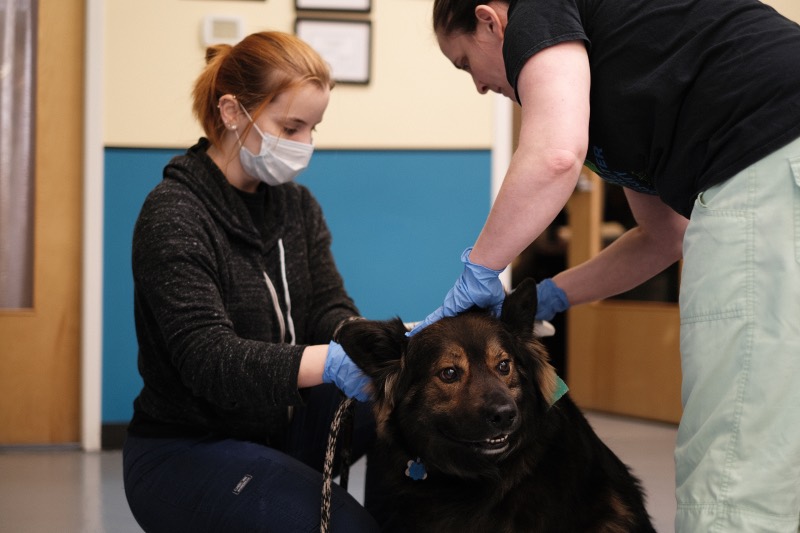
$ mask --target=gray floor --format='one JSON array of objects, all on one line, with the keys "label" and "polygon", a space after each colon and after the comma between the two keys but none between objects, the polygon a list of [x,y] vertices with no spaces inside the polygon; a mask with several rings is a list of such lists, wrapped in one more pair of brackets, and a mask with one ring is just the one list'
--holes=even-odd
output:
[{"label": "gray floor", "polygon": [[[141,532],[127,507],[122,486],[120,452],[85,453],[77,450],[0,450],[0,533],[126,533]],[[673,493],[674,478],[673,451],[676,434],[675,426],[640,421],[594,413],[589,413],[588,418],[600,436],[633,470],[642,481],[648,496],[648,508],[659,533],[673,531],[675,504]],[[363,462],[357,462],[351,471],[350,489],[358,499],[363,498]]]}]

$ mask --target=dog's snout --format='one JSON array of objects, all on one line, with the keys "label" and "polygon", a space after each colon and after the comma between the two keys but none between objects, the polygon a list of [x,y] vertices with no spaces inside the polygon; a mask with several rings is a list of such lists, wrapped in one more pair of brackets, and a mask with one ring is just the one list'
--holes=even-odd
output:
[{"label": "dog's snout", "polygon": [[507,430],[513,426],[517,415],[517,409],[513,404],[509,404],[505,404],[497,405],[489,414],[489,421],[492,426],[499,430]]}]

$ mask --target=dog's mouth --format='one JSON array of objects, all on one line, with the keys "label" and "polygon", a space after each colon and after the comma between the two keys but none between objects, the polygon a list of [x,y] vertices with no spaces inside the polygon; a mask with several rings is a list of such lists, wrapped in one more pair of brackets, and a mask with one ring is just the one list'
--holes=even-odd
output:
[{"label": "dog's mouth", "polygon": [[501,434],[494,437],[472,443],[471,445],[483,453],[489,455],[493,455],[501,453],[507,450],[510,444],[509,434]]},{"label": "dog's mouth", "polygon": [[468,447],[484,455],[497,455],[506,452],[510,447],[510,434],[506,433],[500,434],[486,439],[478,440],[468,440],[456,438],[445,433],[444,434],[447,438],[457,443]]}]

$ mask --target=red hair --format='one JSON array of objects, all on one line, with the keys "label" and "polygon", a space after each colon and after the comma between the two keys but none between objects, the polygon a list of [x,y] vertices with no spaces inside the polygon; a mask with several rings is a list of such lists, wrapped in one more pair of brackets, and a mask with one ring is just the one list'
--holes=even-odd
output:
[{"label": "red hair", "polygon": [[221,44],[209,47],[206,52],[206,66],[196,81],[193,90],[193,110],[207,137],[214,146],[219,144],[225,131],[218,109],[219,99],[226,94],[233,95],[252,117],[257,116],[261,109],[286,90],[304,83],[314,83],[323,88],[332,88],[334,84],[327,63],[306,43],[293,35],[280,32],[261,32],[250,35],[234,46]]}]

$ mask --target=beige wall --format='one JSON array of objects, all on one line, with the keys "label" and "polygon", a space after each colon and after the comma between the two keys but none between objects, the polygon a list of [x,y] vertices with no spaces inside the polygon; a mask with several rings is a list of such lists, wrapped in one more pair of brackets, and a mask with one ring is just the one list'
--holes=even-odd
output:
[{"label": "beige wall", "polygon": [[[492,141],[492,98],[478,95],[467,74],[455,70],[439,52],[430,29],[431,0],[372,0],[372,60],[371,83],[367,86],[339,85],[333,92],[330,106],[316,136],[316,143],[320,148],[391,149],[416,148],[490,148]],[[236,15],[245,18],[245,33],[268,29],[292,31],[295,17],[294,0],[227,1],[223,0],[107,0],[105,6],[105,48],[104,77],[105,88],[104,143],[109,146],[150,147],[184,147],[194,142],[201,133],[191,114],[189,96],[192,83],[202,67],[204,49],[200,41],[200,26],[205,15]],[[764,0],[790,18],[800,21],[800,0]]]},{"label": "beige wall", "polygon": [[[314,139],[320,148],[392,149],[415,148],[490,148],[492,141],[492,97],[478,95],[468,75],[453,68],[439,51],[430,28],[432,0],[372,0],[372,59],[371,82],[368,86],[338,85],[332,93],[331,103]],[[107,146],[145,147],[186,147],[202,135],[191,114],[190,90],[193,82],[203,65],[204,48],[200,40],[200,30],[203,18],[208,15],[235,15],[244,18],[246,33],[269,29],[293,32],[295,16],[294,0],[223,1],[219,0],[107,0],[105,4],[105,42],[104,78],[105,88],[104,141]]]},{"label": "beige wall", "polygon": [[800,1],[796,0],[761,0],[766,4],[770,5],[783,14],[784,16],[800,23]]}]

